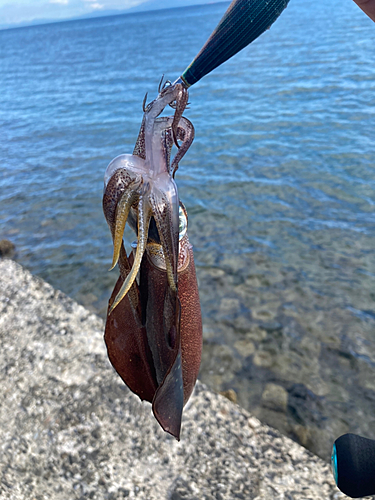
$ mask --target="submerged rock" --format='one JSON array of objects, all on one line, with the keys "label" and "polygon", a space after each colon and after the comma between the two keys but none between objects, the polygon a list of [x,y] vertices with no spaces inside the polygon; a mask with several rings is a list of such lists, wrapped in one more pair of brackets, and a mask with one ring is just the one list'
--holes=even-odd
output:
[{"label": "submerged rock", "polygon": [[272,383],[267,383],[262,395],[262,404],[266,407],[275,411],[285,412],[287,408],[288,398],[288,394],[286,390],[282,386]]},{"label": "submerged rock", "polygon": [[11,258],[14,256],[15,252],[15,245],[10,241],[6,239],[2,239],[1,241],[0,239],[0,257],[5,258]]},{"label": "submerged rock", "polygon": [[222,391],[219,393],[233,403],[237,403],[237,396],[236,392],[232,389],[227,389],[229,390]]}]

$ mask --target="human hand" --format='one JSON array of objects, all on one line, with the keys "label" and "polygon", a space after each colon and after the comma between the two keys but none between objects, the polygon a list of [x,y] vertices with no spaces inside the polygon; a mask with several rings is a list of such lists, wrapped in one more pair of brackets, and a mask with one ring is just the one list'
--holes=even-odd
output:
[{"label": "human hand", "polygon": [[354,0],[354,2],[372,19],[375,23],[375,0]]}]

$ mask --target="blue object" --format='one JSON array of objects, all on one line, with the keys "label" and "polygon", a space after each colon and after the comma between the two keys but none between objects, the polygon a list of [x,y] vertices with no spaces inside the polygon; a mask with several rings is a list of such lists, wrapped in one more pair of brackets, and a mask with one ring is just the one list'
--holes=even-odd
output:
[{"label": "blue object", "polygon": [[338,477],[337,458],[337,453],[336,446],[334,443],[333,446],[331,458],[331,464],[332,472],[337,486],[338,482]]}]

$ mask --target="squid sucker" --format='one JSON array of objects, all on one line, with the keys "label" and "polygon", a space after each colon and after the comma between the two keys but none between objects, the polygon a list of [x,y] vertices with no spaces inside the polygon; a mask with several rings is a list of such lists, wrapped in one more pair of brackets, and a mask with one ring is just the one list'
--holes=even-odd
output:
[{"label": "squid sucker", "polygon": [[[104,180],[103,211],[111,232],[114,246],[112,268],[118,263],[120,275],[110,298],[104,336],[110,362],[128,387],[143,400],[150,402],[155,417],[163,429],[179,440],[183,408],[192,393],[199,371],[202,346],[202,328],[200,304],[192,249],[187,233],[187,213],[179,198],[174,176],[180,161],[192,143],[194,136],[194,128],[190,121],[182,116],[188,101],[188,92],[183,83],[178,81],[174,84],[165,85],[156,99],[145,107],[143,120],[133,154],[122,154],[111,161],[106,170]],[[123,238],[126,221],[136,234],[137,238],[128,256],[124,245]],[[175,108],[174,116],[168,117],[159,116],[168,104]],[[175,158],[170,159],[174,142],[178,148]]]}]

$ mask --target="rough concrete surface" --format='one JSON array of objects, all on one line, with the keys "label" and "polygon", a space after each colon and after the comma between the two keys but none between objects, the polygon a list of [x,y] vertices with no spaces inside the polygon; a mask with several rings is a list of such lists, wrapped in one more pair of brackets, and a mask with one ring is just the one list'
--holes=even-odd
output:
[{"label": "rough concrete surface", "polygon": [[188,407],[184,412],[181,443],[163,432],[152,417],[150,406],[129,392],[109,364],[103,340],[103,321],[11,260],[0,260],[0,366],[2,382],[0,392],[0,499],[113,499],[132,498],[152,500],[168,499],[172,500],[277,499],[297,500],[346,498],[336,488],[328,465],[289,439],[261,423],[247,412],[199,383]]}]

